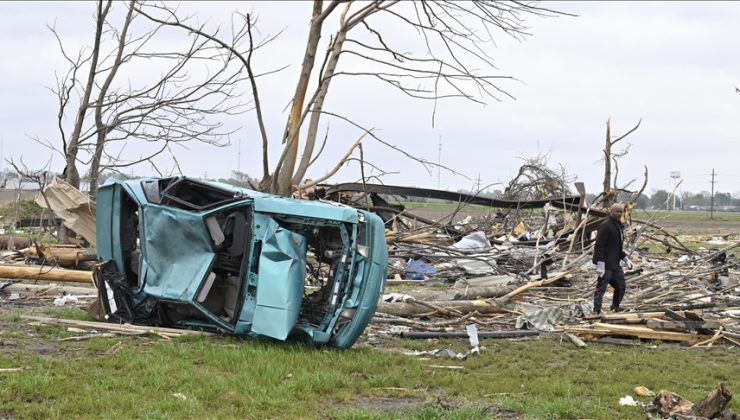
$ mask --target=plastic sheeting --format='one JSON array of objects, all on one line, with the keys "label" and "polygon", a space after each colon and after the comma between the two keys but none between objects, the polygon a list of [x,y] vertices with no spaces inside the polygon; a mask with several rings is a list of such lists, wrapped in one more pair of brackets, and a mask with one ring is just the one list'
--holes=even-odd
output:
[{"label": "plastic sheeting", "polygon": [[480,252],[489,250],[492,247],[485,233],[481,231],[475,231],[465,236],[459,241],[452,245],[452,247],[461,250],[475,252]]},{"label": "plastic sheeting", "polygon": [[541,331],[553,331],[558,323],[564,321],[568,318],[565,312],[558,307],[549,307],[529,312],[516,318],[516,328],[520,329],[524,327],[533,327]]}]

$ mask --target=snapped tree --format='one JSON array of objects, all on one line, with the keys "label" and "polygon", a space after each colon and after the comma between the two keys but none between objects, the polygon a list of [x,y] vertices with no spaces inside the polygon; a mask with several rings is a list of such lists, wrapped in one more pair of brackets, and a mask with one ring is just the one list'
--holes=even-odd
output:
[{"label": "snapped tree", "polygon": [[284,130],[280,134],[280,156],[274,161],[269,160],[268,149],[270,143],[259,98],[257,79],[252,69],[254,46],[253,28],[255,20],[253,15],[236,13],[244,23],[228,40],[219,35],[220,29],[209,29],[192,23],[192,19],[179,19],[173,11],[160,7],[157,13],[138,11],[158,24],[175,26],[208,39],[228,53],[238,56],[249,79],[262,141],[262,177],[258,187],[262,190],[284,195],[326,179],[339,169],[339,164],[322,177],[306,183],[307,171],[325,149],[327,137],[318,142],[321,118],[327,116],[347,122],[359,130],[359,138],[350,145],[342,160],[347,160],[366,136],[382,143],[428,167],[435,164],[412,156],[380,138],[362,122],[327,108],[327,96],[335,80],[341,77],[368,78],[392,87],[411,97],[435,102],[442,99],[460,98],[482,104],[510,95],[499,85],[500,81],[512,77],[499,75],[491,53],[495,38],[503,34],[517,38],[526,36],[525,18],[532,15],[551,16],[561,13],[526,2],[473,1],[469,2],[447,1],[373,1],[367,2],[314,0],[302,59]]},{"label": "snapped tree", "polygon": [[620,194],[629,194],[629,196],[625,201],[631,205],[639,198],[646,188],[648,179],[648,169],[645,165],[643,184],[638,192],[634,193],[629,189],[634,180],[631,180],[621,187],[618,183],[619,171],[619,160],[628,154],[630,145],[626,146],[623,150],[619,151],[613,150],[615,144],[624,139],[639,128],[641,120],[632,128],[623,135],[613,138],[611,132],[611,121],[609,118],[606,123],[606,132],[605,145],[603,151],[604,155],[603,159],[604,167],[603,190],[596,198],[595,202],[600,204],[601,207],[608,209],[612,204],[616,202]]}]

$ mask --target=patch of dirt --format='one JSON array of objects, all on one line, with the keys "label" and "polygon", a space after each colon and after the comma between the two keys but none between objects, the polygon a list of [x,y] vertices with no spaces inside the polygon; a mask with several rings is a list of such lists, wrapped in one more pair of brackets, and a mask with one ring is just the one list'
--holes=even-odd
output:
[{"label": "patch of dirt", "polygon": [[[365,409],[377,412],[387,412],[400,413],[425,406],[431,402],[427,399],[415,397],[398,397],[376,396],[363,396],[355,399],[349,402],[337,404],[335,407],[341,410],[352,409]],[[487,416],[495,419],[514,420],[523,419],[522,415],[516,412],[495,406],[487,406],[482,413]],[[445,410],[453,410],[465,406],[455,402],[438,399],[435,404]]]},{"label": "patch of dirt", "polygon": [[11,356],[16,353],[33,354],[41,356],[59,355],[61,353],[75,354],[78,349],[75,342],[63,342],[57,341],[57,337],[44,332],[43,328],[55,328],[51,326],[39,328],[38,324],[31,321],[21,320],[17,322],[9,322],[5,320],[13,314],[47,316],[37,309],[51,306],[47,302],[41,302],[37,299],[21,299],[14,301],[3,300],[4,296],[0,295],[0,330],[2,334],[0,338],[0,357]]},{"label": "patch of dirt", "polygon": [[389,411],[398,412],[423,406],[426,402],[424,399],[412,397],[397,397],[375,396],[363,396],[350,401],[337,404],[336,407],[342,410],[353,408],[360,409],[365,409],[375,411]]}]

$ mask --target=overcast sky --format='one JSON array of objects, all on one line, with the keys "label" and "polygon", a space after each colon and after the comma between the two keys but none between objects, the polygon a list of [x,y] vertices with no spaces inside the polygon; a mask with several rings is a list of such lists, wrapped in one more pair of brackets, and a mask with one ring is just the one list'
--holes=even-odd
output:
[{"label": "overcast sky", "polygon": [[[712,170],[716,173],[715,190],[740,194],[740,95],[734,91],[740,83],[740,2],[546,2],[545,6],[579,16],[527,19],[532,36],[521,42],[501,36],[492,52],[501,74],[518,78],[501,84],[513,97],[483,106],[459,101],[439,102],[432,127],[432,103],[412,100],[366,82],[345,83],[330,91],[326,108],[341,111],[368,127],[377,127],[379,136],[419,157],[456,169],[468,177],[427,171],[397,153],[368,141],[364,158],[393,174],[383,178],[384,183],[454,190],[489,185],[499,189],[515,175],[523,159],[546,153],[551,168],[563,167],[586,185],[589,192],[599,192],[603,175],[601,159],[607,119],[611,118],[613,135],[623,134],[642,119],[641,127],[620,144],[630,143],[630,152],[620,163],[620,184],[632,179],[641,184],[645,165],[649,170],[648,192],[672,187],[670,172],[680,171],[683,192],[709,190]],[[21,159],[33,168],[45,164],[53,154],[27,137],[56,138],[56,98],[46,89],[54,83],[54,73],[66,70],[54,39],[46,25],[54,23],[69,45],[82,44],[92,38],[93,2],[0,2],[0,131],[3,159]],[[263,69],[291,65],[286,71],[262,80],[261,93],[265,99],[269,135],[278,140],[285,126],[285,108],[294,91],[298,66],[302,57],[311,3],[185,2],[183,6],[212,22],[226,18],[232,9],[256,12],[263,35],[284,31],[268,52],[256,57]],[[196,145],[176,151],[182,171],[189,176],[227,177],[235,168],[260,177],[259,138],[252,114],[228,121],[239,129],[229,148],[211,149]],[[330,122],[331,147],[310,176],[319,177],[359,134],[341,122]],[[354,181],[360,175],[355,165],[344,170],[334,181]],[[52,158],[52,170],[62,171],[63,160],[57,155]],[[140,175],[152,174],[144,167],[133,170]]]}]

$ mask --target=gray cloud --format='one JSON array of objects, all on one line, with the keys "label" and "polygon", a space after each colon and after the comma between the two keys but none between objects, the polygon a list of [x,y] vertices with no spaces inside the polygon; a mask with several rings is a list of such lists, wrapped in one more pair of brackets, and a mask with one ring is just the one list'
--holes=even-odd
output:
[{"label": "gray cloud", "polygon": [[[669,171],[682,171],[685,189],[696,191],[709,188],[709,173],[715,168],[720,191],[740,191],[740,176],[735,162],[740,154],[740,96],[733,90],[740,85],[740,65],[737,41],[740,37],[740,8],[733,2],[570,2],[546,4],[580,16],[529,20],[533,37],[521,42],[500,37],[493,52],[502,73],[518,78],[502,84],[517,100],[506,99],[483,107],[460,101],[438,102],[434,129],[431,125],[433,104],[411,100],[368,80],[338,81],[329,95],[328,107],[351,116],[367,126],[378,128],[383,138],[429,160],[437,161],[440,137],[443,151],[442,163],[466,173],[468,179],[441,173],[441,187],[454,189],[471,187],[480,175],[482,184],[505,182],[516,173],[522,157],[549,152],[551,166],[561,165],[587,184],[589,191],[598,191],[603,173],[599,163],[607,118],[611,118],[613,133],[623,133],[642,118],[642,127],[627,140],[633,147],[620,166],[621,179],[641,178],[644,164],[651,170],[649,190],[669,187]],[[92,3],[22,3],[0,2],[0,51],[6,59],[0,62],[0,134],[4,140],[4,158],[19,157],[36,166],[48,161],[48,151],[26,139],[25,134],[55,137],[55,99],[45,88],[53,84],[54,71],[64,71],[63,62],[45,24],[55,21],[71,45],[83,45],[91,36]],[[232,7],[253,8],[260,16],[263,35],[286,29],[271,49],[262,52],[257,63],[261,70],[292,64],[288,71],[261,80],[271,137],[276,138],[282,133],[285,107],[293,92],[293,83],[302,52],[308,16],[304,3],[266,4],[184,2],[181,7],[200,13],[203,21],[217,22],[226,18]],[[258,137],[252,114],[230,122],[242,127],[229,149],[209,149],[195,145],[177,152],[183,170],[193,175],[226,176],[238,166],[259,176]],[[436,187],[437,176],[381,146],[368,141],[366,158],[397,174],[384,182]],[[330,135],[338,141],[319,161],[328,168],[359,133],[340,121],[328,121]],[[339,179],[355,179],[359,174],[353,165]],[[237,156],[237,139],[241,139],[241,164]],[[55,158],[55,169],[61,170],[61,159]]]}]

